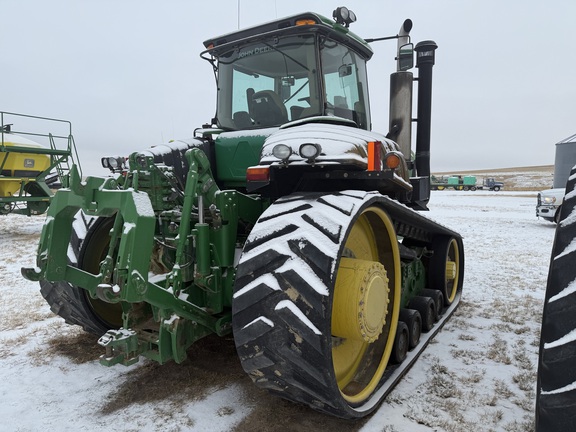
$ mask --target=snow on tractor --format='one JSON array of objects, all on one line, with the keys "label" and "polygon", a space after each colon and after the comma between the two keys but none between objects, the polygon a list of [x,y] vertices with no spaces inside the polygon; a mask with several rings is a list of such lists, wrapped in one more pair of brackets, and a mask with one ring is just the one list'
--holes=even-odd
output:
[{"label": "snow on tractor", "polygon": [[[18,213],[28,215],[37,215],[46,212],[53,194],[52,190],[67,184],[69,168],[77,155],[71,128],[71,123],[64,120],[0,111],[0,214]],[[28,125],[21,130],[20,124]],[[52,132],[44,132],[49,128]]]},{"label": "snow on tractor", "polygon": [[[103,159],[115,175],[107,178],[88,177],[83,183],[73,168],[69,187],[56,192],[43,228],[35,268],[22,269],[24,277],[40,282],[41,291],[54,312],[70,323],[100,335],[99,344],[106,348],[100,362],[106,365],[135,363],[142,356],[160,363],[185,361],[188,349],[203,336],[233,334],[241,364],[255,384],[279,396],[343,418],[361,418],[377,407],[455,310],[460,300],[464,270],[464,250],[461,235],[422,216],[430,195],[430,133],[432,73],[437,45],[432,41],[410,43],[411,20],[405,20],[398,35],[365,41],[348,29],[356,16],[346,8],[338,8],[330,19],[314,13],[303,13],[207,40],[202,55],[214,68],[218,92],[216,117],[187,141],[176,141],[131,154],[127,160]],[[373,52],[368,43],[384,39],[398,39],[397,71],[391,74],[390,130],[386,136],[371,130],[366,64]],[[418,70],[417,134],[413,160],[411,131],[414,51]]]}]

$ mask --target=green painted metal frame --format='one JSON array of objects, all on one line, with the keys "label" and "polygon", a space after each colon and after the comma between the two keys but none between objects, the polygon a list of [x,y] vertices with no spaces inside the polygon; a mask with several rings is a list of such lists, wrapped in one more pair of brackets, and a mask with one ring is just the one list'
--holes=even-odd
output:
[{"label": "green painted metal frame", "polygon": [[[53,198],[41,236],[36,269],[23,269],[24,276],[32,280],[65,281],[88,291],[91,297],[123,305],[123,329],[110,331],[100,339],[100,344],[106,347],[106,353],[100,361],[108,365],[117,363],[132,364],[140,354],[162,363],[172,359],[181,362],[186,358],[186,349],[199,339],[213,332],[221,336],[231,331],[231,314],[230,310],[235,272],[234,261],[239,219],[254,224],[266,205],[260,198],[242,194],[234,190],[220,191],[213,177],[208,159],[202,151],[196,148],[185,153],[189,168],[181,209],[178,232],[174,239],[176,243],[175,264],[165,275],[156,275],[150,280],[149,271],[157,227],[157,215],[164,211],[163,207],[155,209],[151,202],[161,205],[162,200],[154,200],[153,193],[163,193],[164,189],[153,187],[147,193],[139,190],[141,184],[150,186],[154,177],[161,174],[152,157],[144,158],[137,152],[130,157],[131,177],[101,178],[89,177],[83,183],[74,165],[70,173],[70,187],[58,191]],[[92,274],[68,263],[67,250],[75,214],[80,210],[89,215],[116,218],[107,255],[100,265],[99,274]],[[158,327],[153,333],[139,327],[141,317],[139,311],[130,305],[148,303]],[[219,216],[207,223],[195,211],[209,207]],[[192,275],[182,270],[191,265],[195,266]],[[188,262],[191,256],[195,257],[195,262]],[[192,299],[204,299],[196,304]]]}]

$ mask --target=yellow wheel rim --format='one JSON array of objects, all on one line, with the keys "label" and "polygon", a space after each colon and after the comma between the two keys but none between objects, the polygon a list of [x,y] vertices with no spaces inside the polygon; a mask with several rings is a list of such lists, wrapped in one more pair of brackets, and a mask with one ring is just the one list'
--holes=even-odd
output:
[{"label": "yellow wheel rim", "polygon": [[459,248],[456,239],[451,239],[451,240],[448,246],[446,264],[446,291],[449,303],[452,303],[459,288],[460,256]]},{"label": "yellow wheel rim", "polygon": [[345,400],[352,405],[360,404],[369,398],[378,385],[386,368],[393,346],[398,318],[400,301],[400,263],[398,246],[395,231],[391,220],[381,208],[370,207],[363,211],[352,227],[347,237],[338,269],[334,291],[334,299],[332,313],[332,354],[334,370],[338,386]]}]

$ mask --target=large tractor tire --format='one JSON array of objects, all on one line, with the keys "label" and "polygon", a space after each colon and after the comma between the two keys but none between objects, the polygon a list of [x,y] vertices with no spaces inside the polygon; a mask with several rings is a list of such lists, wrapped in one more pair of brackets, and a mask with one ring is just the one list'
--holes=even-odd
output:
[{"label": "large tractor tire", "polygon": [[236,346],[243,368],[257,385],[287,399],[307,404],[317,410],[344,418],[355,418],[364,416],[375,408],[385,395],[381,388],[385,380],[384,373],[390,359],[397,330],[400,300],[400,258],[396,233],[391,219],[382,207],[380,195],[361,192],[345,192],[331,195],[314,194],[288,197],[275,203],[261,217],[248,238],[238,266],[233,299],[233,327]]},{"label": "large tractor tire", "polygon": [[575,264],[576,256],[576,169],[573,169],[567,184],[560,220],[557,226],[551,258],[543,312],[539,357],[536,408],[536,432],[576,431],[576,268]]},{"label": "large tractor tire", "polygon": [[[79,288],[65,281],[50,282],[43,280],[40,284],[42,296],[46,299],[52,311],[63,318],[66,323],[80,326],[86,331],[100,336],[112,328],[118,328],[122,326],[122,312],[120,303],[112,304],[96,299],[92,299],[86,290]],[[76,215],[72,228],[72,233],[68,251],[68,259],[69,263],[94,274],[98,274],[100,261],[106,256],[110,239],[109,234],[114,222],[114,218],[99,218],[89,217],[80,212]]]}]

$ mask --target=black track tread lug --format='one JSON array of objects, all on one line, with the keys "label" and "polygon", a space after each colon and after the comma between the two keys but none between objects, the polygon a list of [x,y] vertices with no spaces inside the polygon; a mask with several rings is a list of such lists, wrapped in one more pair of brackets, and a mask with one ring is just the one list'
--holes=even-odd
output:
[{"label": "black track tread lug", "polygon": [[243,366],[246,372],[250,373],[256,371],[275,365],[275,360],[267,356],[265,352],[260,352],[255,355],[242,358],[241,356]]},{"label": "black track tread lug", "polygon": [[281,254],[273,250],[267,250],[247,260],[243,266],[237,271],[236,280],[243,286],[260,278],[281,267],[289,258],[289,256]]},{"label": "black track tread lug", "polygon": [[312,207],[308,204],[304,204],[300,205],[295,206],[297,207],[287,209],[281,212],[276,213],[272,214],[269,216],[264,216],[259,219],[259,222],[263,222],[268,221],[272,219],[281,218],[286,215],[293,214],[293,213],[305,211],[311,208]]},{"label": "black track tread lug", "polygon": [[298,287],[309,285],[309,283],[304,277],[297,273],[293,268],[289,270],[278,274],[281,284],[285,291],[289,289],[292,294],[297,296],[296,298],[290,297],[299,309],[309,308],[311,312],[318,312],[323,315],[326,312],[322,309],[325,307],[319,296],[313,294],[314,290],[310,287],[306,287],[306,289],[297,291]]},{"label": "black track tread lug", "polygon": [[[289,300],[282,301],[287,303],[278,303],[276,311],[277,312],[277,316],[285,322],[288,329],[294,336],[294,341],[293,348],[297,351],[298,345],[309,345],[315,349],[320,355],[324,354],[322,350],[321,336],[315,332],[291,311],[293,310],[284,306],[291,305],[297,306]],[[305,349],[304,346],[300,350]]]},{"label": "black track tread lug", "polygon": [[[64,281],[50,282],[45,280],[40,282],[40,292],[49,305],[52,312],[62,317],[67,324],[80,326],[87,332],[100,336],[106,332],[109,328],[96,317],[91,308],[82,289],[74,286]],[[96,219],[85,215],[80,212],[76,215],[72,228],[72,232],[68,252],[68,260],[70,264],[77,265],[80,252],[86,233],[94,228]]]},{"label": "black track tread lug", "polygon": [[334,260],[326,255],[312,243],[306,239],[298,239],[296,240],[290,240],[287,242],[289,247],[293,254],[299,258],[310,267],[315,274],[327,284],[330,274],[324,271],[331,268]]},{"label": "black track tread lug", "polygon": [[265,318],[262,317],[257,319],[257,320],[247,324],[235,333],[235,340],[238,345],[243,345],[258,339],[264,335],[264,334],[273,330],[273,325],[269,324]]},{"label": "black track tread lug", "polygon": [[331,232],[324,227],[320,224],[318,223],[308,215],[305,213],[302,217],[307,223],[313,226],[320,231],[334,243],[337,244],[339,239],[341,235],[341,228],[336,232],[335,233]]},{"label": "black track tread lug", "polygon": [[[293,377],[296,377],[296,381],[303,383],[306,383],[306,388],[311,388],[318,387],[318,385],[327,385],[326,376],[318,369],[308,367],[310,360],[304,360],[301,354],[301,349],[294,344],[289,345],[291,346],[283,345],[280,347],[279,352],[283,354],[282,358],[289,361],[293,364],[300,367],[291,371]],[[311,385],[311,379],[317,383],[316,385]],[[315,358],[320,359],[320,354]]]},{"label": "black track tread lug", "polygon": [[574,263],[576,252],[571,244],[576,240],[576,168],[573,168],[566,187],[566,195],[561,210],[560,219],[557,225],[551,257],[543,311],[538,370],[538,377],[536,403],[536,432],[568,430],[576,430],[576,368],[576,340],[567,336],[576,330],[576,292],[572,291],[576,273]]},{"label": "black track tread lug", "polygon": [[275,232],[271,235],[264,236],[249,243],[244,246],[244,252],[247,252],[263,244],[267,243],[275,238],[278,238],[291,233],[297,230],[298,226],[290,224]]},{"label": "black track tread lug", "polygon": [[235,304],[237,314],[239,317],[243,310],[257,302],[263,302],[268,297],[277,293],[277,290],[262,282],[246,293],[237,297],[233,300]]},{"label": "black track tread lug", "polygon": [[[338,201],[339,194],[335,194],[328,197],[320,197],[317,201],[337,210],[346,216],[350,216],[353,212],[356,204],[352,202],[346,204],[349,205],[344,205]],[[336,200],[332,199],[328,198],[336,198]]]}]

